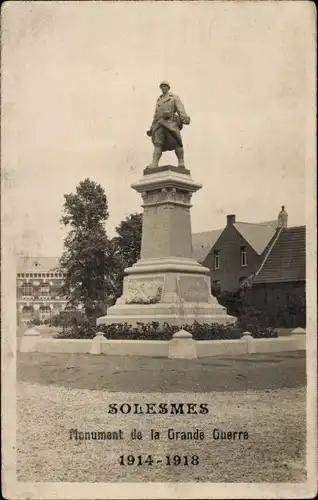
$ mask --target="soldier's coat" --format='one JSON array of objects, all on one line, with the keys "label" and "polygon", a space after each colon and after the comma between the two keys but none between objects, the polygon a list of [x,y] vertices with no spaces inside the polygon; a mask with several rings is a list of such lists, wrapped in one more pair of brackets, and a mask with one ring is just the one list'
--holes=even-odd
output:
[{"label": "soldier's coat", "polygon": [[183,124],[189,124],[190,120],[180,99],[178,96],[169,91],[167,94],[162,94],[157,100],[155,112],[152,124],[150,128],[154,145],[160,145],[163,151],[172,150],[178,147],[182,147],[182,140],[180,131],[182,128]]}]

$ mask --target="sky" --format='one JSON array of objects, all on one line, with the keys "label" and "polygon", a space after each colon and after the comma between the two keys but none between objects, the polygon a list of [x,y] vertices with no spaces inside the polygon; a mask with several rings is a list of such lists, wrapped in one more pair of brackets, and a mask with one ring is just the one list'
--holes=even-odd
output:
[{"label": "sky", "polygon": [[[313,154],[307,133],[313,110],[313,66],[315,13],[313,4],[306,2],[21,2],[6,2],[2,9],[2,223],[6,233],[10,232],[16,255],[57,256],[62,254],[65,231],[60,224],[65,193],[73,192],[80,181],[88,177],[102,185],[108,197],[110,215],[107,225],[108,236],[114,236],[116,225],[130,213],[141,211],[141,197],[129,186],[140,179],[152,156],[152,142],[145,134],[151,123],[156,101],[160,93],[159,84],[163,79],[170,81],[172,91],[180,97],[192,122],[182,130],[186,165],[194,179],[204,187],[194,195],[191,216],[193,233],[225,227],[226,214],[235,214],[238,221],[255,222],[275,219],[282,205],[286,206],[290,225],[306,224],[306,168]],[[163,154],[161,164],[177,164],[174,152]]]}]

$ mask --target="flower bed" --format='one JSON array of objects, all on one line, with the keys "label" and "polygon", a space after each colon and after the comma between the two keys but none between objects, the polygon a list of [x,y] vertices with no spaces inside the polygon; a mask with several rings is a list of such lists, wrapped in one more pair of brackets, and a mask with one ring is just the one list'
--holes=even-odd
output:
[{"label": "flower bed", "polygon": [[[61,331],[57,334],[56,338],[92,338],[96,335],[97,331],[104,333],[106,338],[116,340],[124,339],[129,340],[170,340],[173,334],[182,329],[187,331],[192,334],[194,340],[221,340],[240,339],[244,331],[243,327],[239,323],[234,325],[206,324],[200,324],[196,322],[191,325],[185,324],[181,326],[173,326],[166,323],[160,327],[159,323],[154,321],[149,323],[137,323],[138,327],[134,328],[128,323],[121,324],[101,325],[97,326],[87,320],[80,323],[72,322],[72,324],[64,325]],[[255,325],[251,333],[254,338],[270,338],[277,337],[277,333],[271,328],[262,329]]]}]

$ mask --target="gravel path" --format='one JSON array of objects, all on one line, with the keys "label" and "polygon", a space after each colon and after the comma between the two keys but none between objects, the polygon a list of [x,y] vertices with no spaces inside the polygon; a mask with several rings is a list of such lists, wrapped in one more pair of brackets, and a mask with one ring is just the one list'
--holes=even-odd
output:
[{"label": "gravel path", "polygon": [[[17,473],[19,481],[88,481],[92,482],[141,481],[186,481],[237,482],[300,482],[305,480],[305,445],[306,423],[305,389],[301,387],[291,388],[226,392],[159,394],[112,392],[47,385],[24,381],[18,384]],[[126,403],[172,403],[208,403],[210,412],[206,415],[108,415],[108,404],[113,403]],[[199,455],[199,465],[183,466],[167,466],[162,463],[142,466],[121,466],[118,461],[121,454],[147,455],[151,454],[156,460],[167,455]],[[70,440],[70,429],[81,431],[123,431],[124,440]],[[190,431],[198,428],[206,433],[203,441],[173,441],[167,439],[167,428],[183,431]],[[240,441],[216,441],[211,436],[214,428],[230,431],[248,431],[249,439]],[[143,440],[130,441],[130,432],[134,429],[142,430]],[[161,440],[149,441],[150,428],[161,431]]]}]

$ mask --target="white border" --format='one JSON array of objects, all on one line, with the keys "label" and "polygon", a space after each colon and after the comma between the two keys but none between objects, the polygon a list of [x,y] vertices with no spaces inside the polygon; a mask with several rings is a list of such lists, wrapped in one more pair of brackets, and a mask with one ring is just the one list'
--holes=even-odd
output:
[{"label": "white border", "polygon": [[[119,484],[109,483],[22,483],[16,481],[16,320],[15,273],[15,258],[13,254],[14,243],[10,236],[10,201],[6,192],[2,189],[2,228],[1,273],[2,282],[1,297],[2,327],[2,437],[2,489],[4,497],[12,499],[76,499],[101,498],[105,499],[178,498],[301,498],[314,497],[317,491],[317,371],[317,329],[316,258],[317,254],[316,237],[316,156],[314,146],[316,138],[316,116],[312,111],[316,92],[315,53],[315,32],[311,33],[313,46],[309,47],[307,65],[311,73],[307,77],[308,87],[306,184],[307,266],[307,388],[307,467],[308,478],[306,482],[301,484],[283,483],[278,484],[258,483],[126,483]],[[311,2],[303,2],[304,15],[315,16],[315,5]],[[312,29],[316,30],[316,23]]]}]

